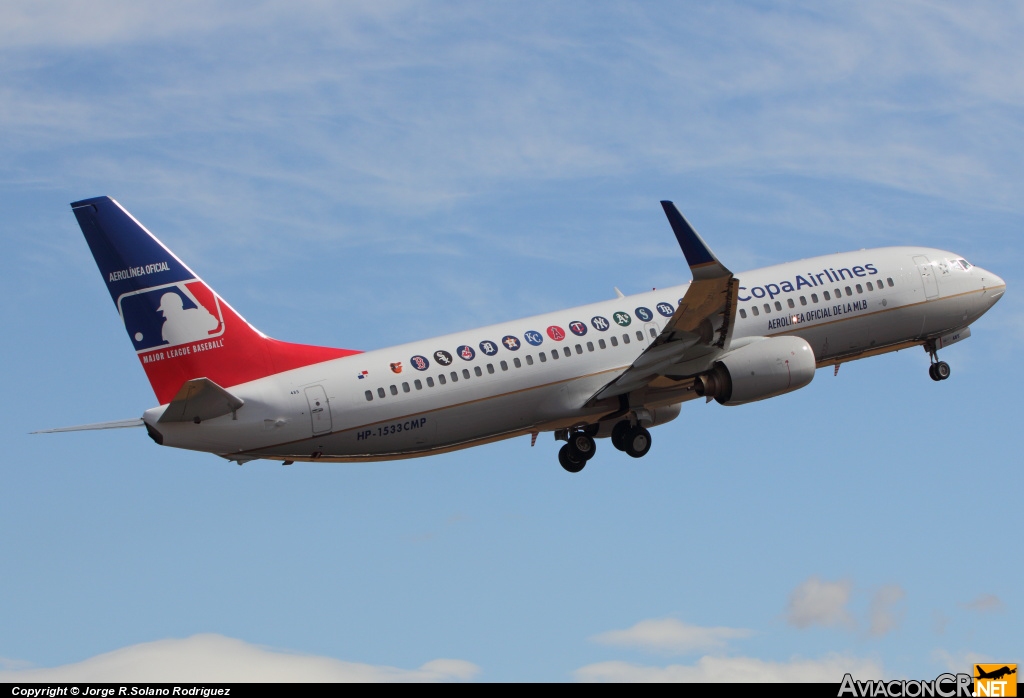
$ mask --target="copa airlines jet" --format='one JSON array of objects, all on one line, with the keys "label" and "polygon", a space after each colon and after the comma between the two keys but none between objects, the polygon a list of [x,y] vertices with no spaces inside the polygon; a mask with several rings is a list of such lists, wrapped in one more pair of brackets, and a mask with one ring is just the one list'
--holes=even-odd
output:
[{"label": "copa airlines jet", "polygon": [[596,451],[595,438],[609,437],[614,448],[641,458],[652,446],[648,428],[677,418],[682,403],[698,397],[736,406],[789,392],[809,384],[816,369],[921,344],[929,353],[931,379],[946,380],[951,368],[936,355],[942,347],[970,336],[970,326],[1005,293],[1004,280],[953,253],[932,248],[892,247],[824,256],[733,274],[717,258],[671,202],[661,202],[693,276],[691,283],[379,350],[365,352],[280,342],[255,329],[113,199],[103,196],[71,204],[140,361],[161,404],[135,419],[51,431],[143,426],[157,444],[214,453],[240,464],[255,459],[293,461],[372,461],[431,455],[521,435],[551,432],[562,442],[558,462],[569,472],[579,472]]}]

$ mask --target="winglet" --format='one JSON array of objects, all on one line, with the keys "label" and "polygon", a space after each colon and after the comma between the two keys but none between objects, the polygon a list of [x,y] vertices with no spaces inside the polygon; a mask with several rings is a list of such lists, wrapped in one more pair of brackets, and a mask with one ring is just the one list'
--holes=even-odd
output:
[{"label": "winglet", "polygon": [[664,200],[661,203],[678,242],[686,258],[695,279],[714,278],[725,276],[731,276],[731,272],[721,264],[717,258],[700,236],[683,216],[673,202]]}]

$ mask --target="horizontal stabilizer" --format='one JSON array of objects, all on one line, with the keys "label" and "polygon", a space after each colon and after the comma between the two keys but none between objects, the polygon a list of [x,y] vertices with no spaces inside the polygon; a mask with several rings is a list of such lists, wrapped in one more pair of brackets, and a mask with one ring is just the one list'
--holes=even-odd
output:
[{"label": "horizontal stabilizer", "polygon": [[233,413],[243,406],[244,402],[226,390],[207,378],[198,378],[185,382],[159,419],[158,423],[175,422],[199,422]]},{"label": "horizontal stabilizer", "polygon": [[145,422],[140,418],[97,423],[43,430],[31,432],[31,434],[69,432],[76,431],[114,429],[122,428],[139,427],[143,426]]}]

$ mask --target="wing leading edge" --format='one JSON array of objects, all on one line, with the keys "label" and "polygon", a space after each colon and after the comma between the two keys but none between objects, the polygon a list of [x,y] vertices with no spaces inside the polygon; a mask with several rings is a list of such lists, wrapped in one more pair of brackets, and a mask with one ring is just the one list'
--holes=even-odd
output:
[{"label": "wing leading edge", "polygon": [[671,201],[661,201],[663,208],[691,270],[693,280],[678,307],[660,334],[626,371],[595,394],[588,403],[629,393],[649,386],[659,388],[682,387],[678,383],[709,368],[715,359],[729,348],[735,322],[739,281],[719,260]]}]

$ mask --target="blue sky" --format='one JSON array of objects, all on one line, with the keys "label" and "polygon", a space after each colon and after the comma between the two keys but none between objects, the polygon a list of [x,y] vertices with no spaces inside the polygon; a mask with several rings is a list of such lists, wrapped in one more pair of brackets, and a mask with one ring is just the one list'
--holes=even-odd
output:
[{"label": "blue sky", "polygon": [[[1019,346],[1024,337],[1020,240],[1024,151],[1024,11],[1010,3],[412,3],[110,3],[8,2],[0,10],[0,192],[3,203],[4,444],[0,595],[0,680],[287,678],[389,680],[840,680],[841,675],[928,678],[978,660],[1024,662],[1020,553]],[[578,477],[562,472],[549,434],[425,459],[366,465],[227,463],[216,457],[156,447],[140,430],[29,436],[36,429],[138,416],[155,402],[67,203],[97,194],[114,196],[260,330],[286,340],[367,350],[510,319],[687,281],[690,277],[657,201],[672,198],[727,265],[737,270],[850,249],[908,243],[951,249],[1008,280],[1008,295],[972,328],[974,337],[943,352],[954,373],[941,385],[928,380],[925,352],[915,349],[821,371],[806,389],[762,403],[735,408],[689,403],[677,421],[654,429],[652,453],[636,462],[606,447]]]}]

